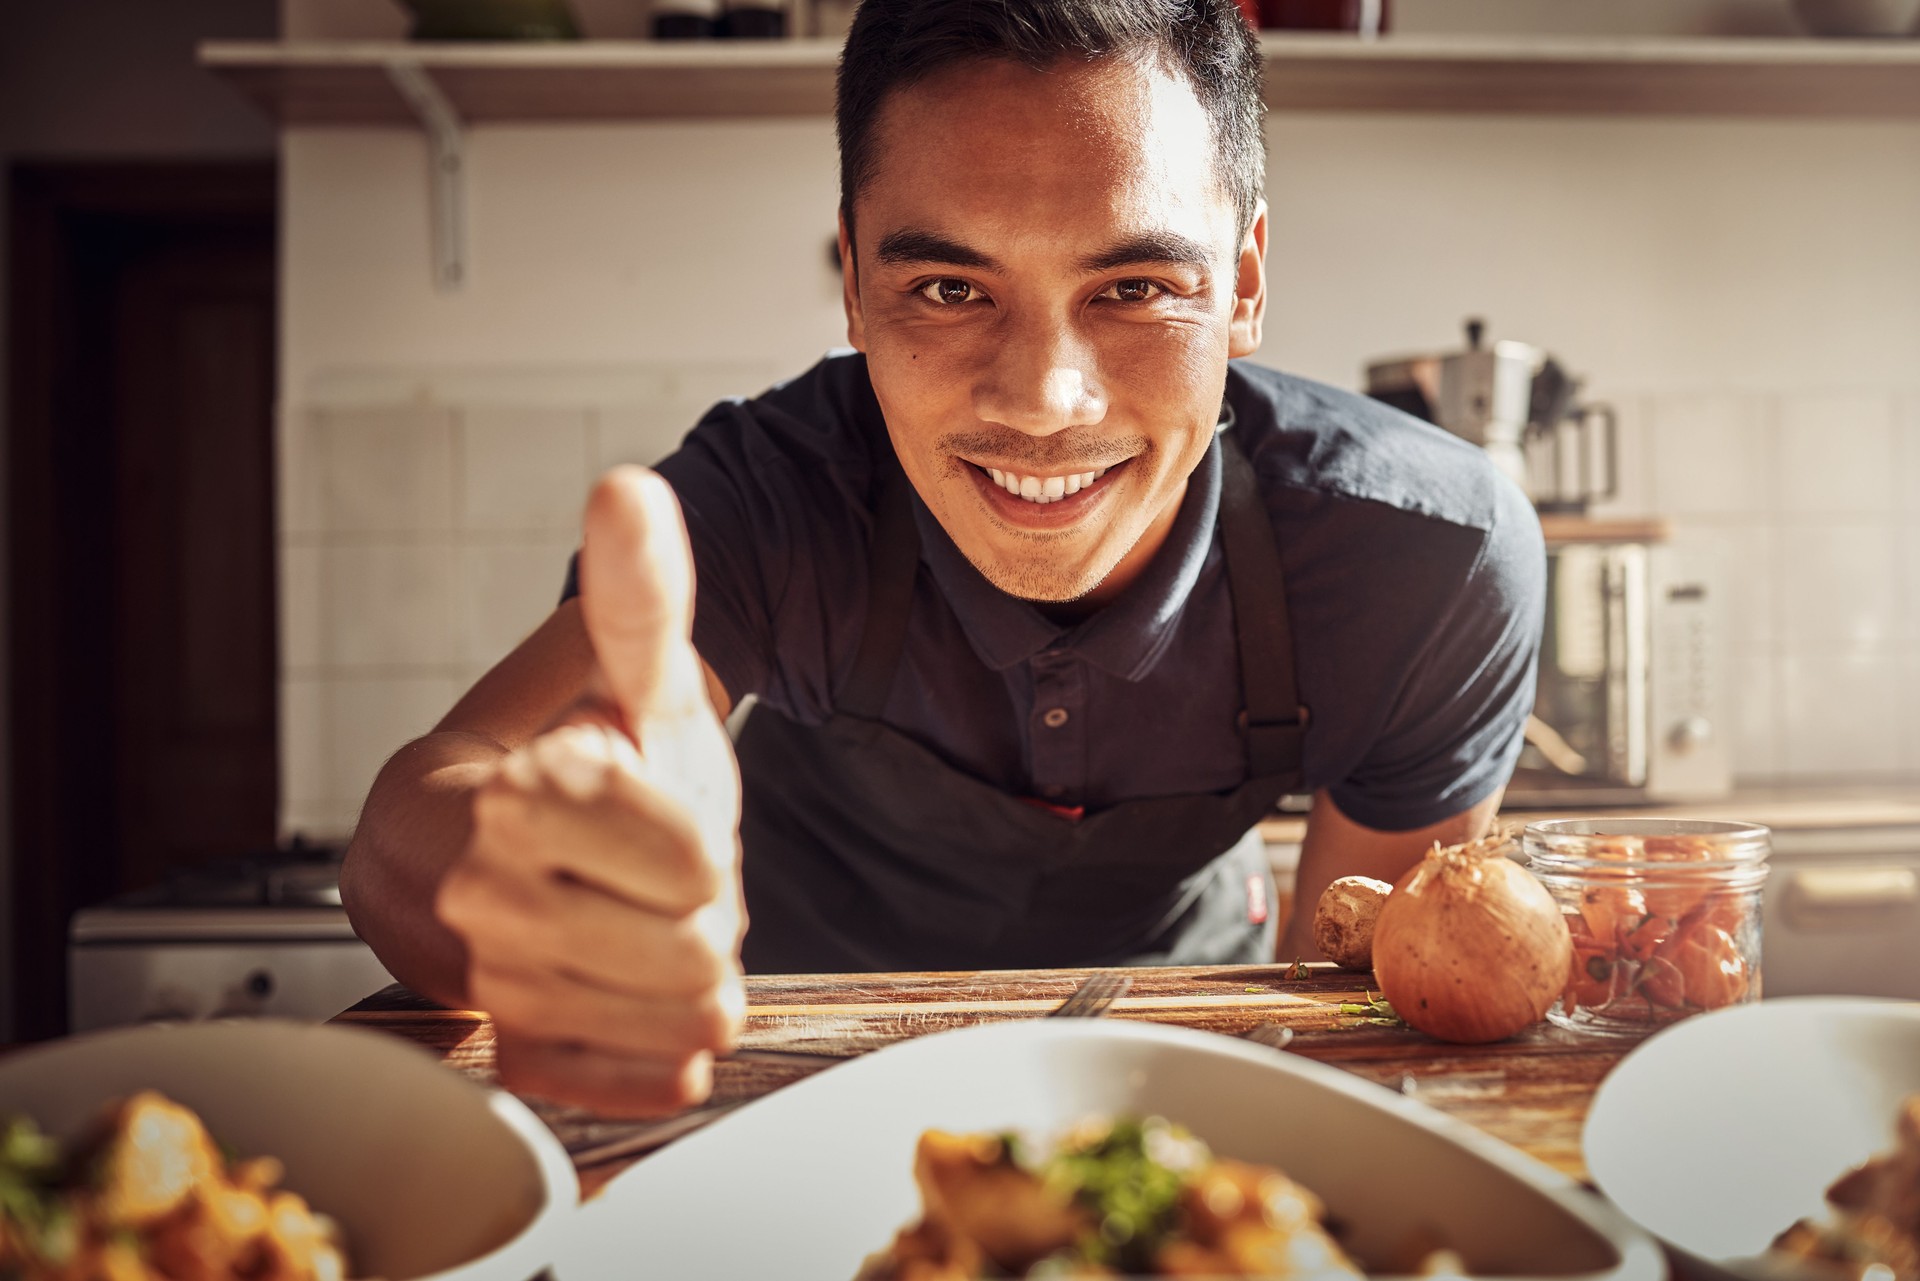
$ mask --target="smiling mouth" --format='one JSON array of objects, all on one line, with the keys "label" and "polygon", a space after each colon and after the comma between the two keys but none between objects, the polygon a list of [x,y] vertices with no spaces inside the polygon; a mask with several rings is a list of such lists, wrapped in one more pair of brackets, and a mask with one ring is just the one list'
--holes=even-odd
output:
[{"label": "smiling mouth", "polygon": [[1093,488],[1110,472],[1121,466],[1125,462],[1079,471],[1047,475],[1007,470],[974,463],[968,464],[989,479],[994,486],[1011,496],[1037,506],[1043,506],[1059,502]]}]

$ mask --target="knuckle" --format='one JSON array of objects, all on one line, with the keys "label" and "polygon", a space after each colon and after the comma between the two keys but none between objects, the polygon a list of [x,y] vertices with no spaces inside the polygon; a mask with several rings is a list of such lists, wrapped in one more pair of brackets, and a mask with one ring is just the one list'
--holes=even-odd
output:
[{"label": "knuckle", "polygon": [[568,1083],[564,1074],[557,1071],[544,1058],[526,1053],[523,1044],[516,1038],[503,1035],[496,1042],[496,1069],[501,1085],[513,1093],[550,1098],[564,1098],[568,1092]]},{"label": "knuckle", "polygon": [[703,1102],[711,1094],[712,1074],[711,1058],[707,1054],[699,1053],[684,1058],[675,1063],[665,1082],[672,1106],[676,1110]]},{"label": "knuckle", "polygon": [[703,843],[696,832],[685,827],[674,825],[663,828],[658,848],[659,861],[675,887],[689,902],[703,904],[712,900],[719,891],[718,874],[707,854]]},{"label": "knuckle", "polygon": [[722,995],[723,989],[718,989],[696,999],[687,1010],[685,1024],[689,1043],[696,1049],[717,1053],[724,1052],[732,1046],[742,1021],[731,1002]]},{"label": "knuckle", "polygon": [[490,906],[483,879],[464,867],[455,867],[443,880],[435,896],[434,907],[437,918],[450,929],[463,935],[482,931],[489,912]]},{"label": "knuckle", "polygon": [[434,898],[435,916],[466,941],[470,950],[476,948],[489,955],[515,951],[515,944],[526,935],[533,898],[507,885],[501,876],[469,861],[448,872]]},{"label": "knuckle", "polygon": [[474,796],[472,816],[474,833],[473,849],[483,854],[498,846],[512,847],[525,841],[534,819],[535,798],[517,785],[497,777],[477,790]]},{"label": "knuckle", "polygon": [[709,930],[702,925],[699,913],[678,919],[672,927],[670,950],[666,963],[661,966],[662,975],[678,995],[698,996],[713,991],[725,981],[731,968],[732,954],[716,946]]},{"label": "knuckle", "polygon": [[634,1115],[663,1115],[676,1112],[704,1101],[709,1096],[711,1076],[710,1061],[702,1052],[676,1058],[644,1061],[644,1071],[619,1071],[592,1092],[591,1104],[606,1112]]},{"label": "knuckle", "polygon": [[541,1039],[553,1038],[562,1030],[553,1003],[542,999],[525,984],[515,981],[504,981],[482,969],[469,985],[476,1004],[485,1010],[496,1027]]}]

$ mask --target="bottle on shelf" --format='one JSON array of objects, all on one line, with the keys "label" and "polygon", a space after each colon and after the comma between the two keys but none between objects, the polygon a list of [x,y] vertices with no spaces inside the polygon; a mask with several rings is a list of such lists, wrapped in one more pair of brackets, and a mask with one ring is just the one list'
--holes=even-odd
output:
[{"label": "bottle on shelf", "polygon": [[1390,0],[1258,0],[1262,26],[1266,28],[1351,31],[1365,37],[1376,37],[1388,29]]},{"label": "bottle on shelf", "polygon": [[724,0],[718,34],[726,38],[753,39],[784,39],[788,34],[788,17],[785,0]]},{"label": "bottle on shelf", "polygon": [[652,9],[651,33],[655,40],[694,40],[711,38],[717,34],[721,15],[720,0],[655,0]]}]

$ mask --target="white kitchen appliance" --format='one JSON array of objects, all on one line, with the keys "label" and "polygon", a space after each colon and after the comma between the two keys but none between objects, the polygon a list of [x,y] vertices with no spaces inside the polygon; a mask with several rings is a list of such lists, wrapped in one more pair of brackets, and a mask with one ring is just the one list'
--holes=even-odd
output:
[{"label": "white kitchen appliance", "polygon": [[1569,517],[1542,517],[1547,549],[1547,611],[1538,668],[1535,706],[1522,755],[1507,794],[1508,804],[1527,808],[1580,807],[1712,799],[1732,791],[1723,616],[1715,565],[1682,557],[1667,544],[1667,529],[1658,521],[1604,522]]},{"label": "white kitchen appliance", "polygon": [[147,1021],[256,1016],[326,1020],[394,980],[370,950],[355,934],[340,902],[338,851],[295,844],[289,849],[250,858],[224,861],[182,872],[159,885],[76,913],[69,934],[69,1029],[78,1032]]}]

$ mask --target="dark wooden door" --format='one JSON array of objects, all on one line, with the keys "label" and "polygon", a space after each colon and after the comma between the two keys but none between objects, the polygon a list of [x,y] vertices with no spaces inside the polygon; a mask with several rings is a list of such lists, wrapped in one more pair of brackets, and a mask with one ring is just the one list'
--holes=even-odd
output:
[{"label": "dark wooden door", "polygon": [[65,1030],[65,932],[76,909],[157,880],[174,867],[262,849],[274,842],[278,775],[273,491],[276,181],[271,165],[25,167],[14,174],[12,555],[15,997],[16,1035],[25,1040]]},{"label": "dark wooden door", "polygon": [[115,595],[116,806],[119,822],[116,881],[125,887],[150,883],[175,866],[271,843],[277,782],[272,449],[274,346],[274,272],[272,235],[173,236],[129,266],[116,291],[113,319]]}]

